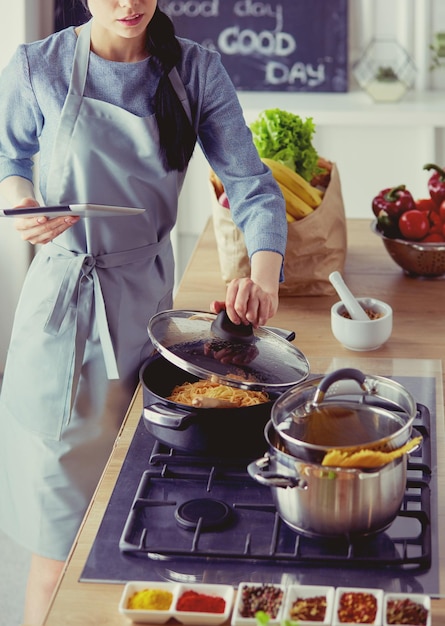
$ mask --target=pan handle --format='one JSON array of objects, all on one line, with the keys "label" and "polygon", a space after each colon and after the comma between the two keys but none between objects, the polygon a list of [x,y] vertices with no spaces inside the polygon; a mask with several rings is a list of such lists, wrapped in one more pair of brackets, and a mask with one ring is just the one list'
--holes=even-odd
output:
[{"label": "pan handle", "polygon": [[315,407],[324,400],[325,395],[330,386],[341,380],[350,379],[355,381],[365,390],[367,389],[365,385],[366,375],[359,370],[354,368],[343,368],[332,372],[323,378],[318,385],[311,403],[311,406]]},{"label": "pan handle", "polygon": [[268,471],[270,458],[267,453],[265,456],[250,463],[247,468],[250,477],[252,478],[262,485],[271,487],[286,488],[296,488],[305,489],[307,486],[305,482],[301,479],[296,477],[282,475]]},{"label": "pan handle", "polygon": [[173,410],[167,408],[160,404],[156,404],[156,403],[143,408],[143,417],[149,422],[155,425],[175,430],[182,430],[187,427],[188,422],[198,415],[192,411],[187,411],[177,408]]},{"label": "pan handle", "polygon": [[293,340],[297,337],[295,331],[272,326],[265,326],[264,328],[269,331],[290,342],[295,341]]}]

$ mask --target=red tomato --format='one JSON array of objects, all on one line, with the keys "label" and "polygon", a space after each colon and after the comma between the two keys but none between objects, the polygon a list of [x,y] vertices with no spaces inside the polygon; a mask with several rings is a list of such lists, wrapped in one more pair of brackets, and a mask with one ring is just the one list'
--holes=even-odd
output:
[{"label": "red tomato", "polygon": [[430,233],[442,233],[442,222],[439,213],[433,212],[429,212],[428,216],[430,224],[429,234]]},{"label": "red tomato", "polygon": [[405,212],[401,216],[398,223],[400,231],[403,237],[409,240],[420,240],[428,234],[430,227],[428,218],[424,211],[421,211],[417,209],[413,209]]},{"label": "red tomato", "polygon": [[422,239],[422,243],[429,243],[427,242],[434,243],[441,243],[445,241],[445,237],[438,233],[429,233],[427,236]]},{"label": "red tomato", "polygon": [[428,212],[431,211],[437,211],[437,206],[435,202],[430,198],[423,198],[415,200],[416,208],[419,210]]},{"label": "red tomato", "polygon": [[443,201],[440,206],[439,209],[439,213],[440,219],[442,223],[445,223],[445,201]]}]

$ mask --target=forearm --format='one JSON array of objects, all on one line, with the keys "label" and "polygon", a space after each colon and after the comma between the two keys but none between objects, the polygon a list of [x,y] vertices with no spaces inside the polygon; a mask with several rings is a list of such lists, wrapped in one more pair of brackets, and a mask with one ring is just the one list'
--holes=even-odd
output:
[{"label": "forearm", "polygon": [[20,176],[10,176],[0,181],[0,194],[10,206],[14,207],[21,204],[26,199],[35,199],[35,195],[33,183],[27,179]]},{"label": "forearm", "polygon": [[272,294],[278,293],[280,275],[283,259],[283,257],[278,253],[270,251],[258,251],[251,256],[251,279],[266,292]]}]

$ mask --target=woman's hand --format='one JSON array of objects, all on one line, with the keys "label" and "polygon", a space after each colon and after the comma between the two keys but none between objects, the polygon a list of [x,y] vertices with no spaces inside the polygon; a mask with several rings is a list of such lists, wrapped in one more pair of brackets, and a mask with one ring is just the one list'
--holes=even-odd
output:
[{"label": "woman's hand", "polygon": [[279,302],[279,278],[283,259],[280,254],[270,251],[258,251],[251,257],[251,278],[236,278],[228,284],[225,302],[215,301],[211,303],[210,308],[212,312],[219,313],[224,307],[231,321],[236,324],[251,324],[256,327],[265,325],[270,318],[274,316],[277,311]]},{"label": "woman's hand", "polygon": [[268,292],[250,278],[240,278],[232,280],[227,289],[226,298],[225,302],[217,301],[213,301],[210,306],[211,312],[218,313],[225,308],[230,319],[233,323],[246,325],[250,323],[255,327],[265,325],[270,318],[275,314],[278,308],[278,282],[276,292]]},{"label": "woman's hand", "polygon": [[[56,217],[51,219],[44,216],[15,218],[15,228],[20,234],[22,239],[33,244],[45,244],[53,240],[59,235],[65,231],[81,218],[77,216]],[[25,198],[14,208],[31,207],[39,208],[40,204],[33,198]]]}]

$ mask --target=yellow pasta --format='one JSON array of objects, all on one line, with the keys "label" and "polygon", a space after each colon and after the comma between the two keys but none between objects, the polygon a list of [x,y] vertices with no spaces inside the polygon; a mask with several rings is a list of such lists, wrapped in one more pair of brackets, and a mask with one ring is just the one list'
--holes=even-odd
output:
[{"label": "yellow pasta", "polygon": [[385,452],[380,450],[364,449],[358,451],[350,452],[338,450],[331,450],[327,452],[322,462],[322,466],[358,468],[367,468],[380,467],[389,463],[395,459],[411,451],[422,442],[422,436],[415,437],[399,448],[392,451]]},{"label": "yellow pasta", "polygon": [[[264,403],[269,401],[269,396],[266,392],[245,390],[205,380],[192,383],[188,382],[175,386],[171,393],[172,394],[166,398],[172,401],[188,405],[228,408],[243,407]],[[214,403],[200,403],[199,399],[208,398],[218,401]]]}]

